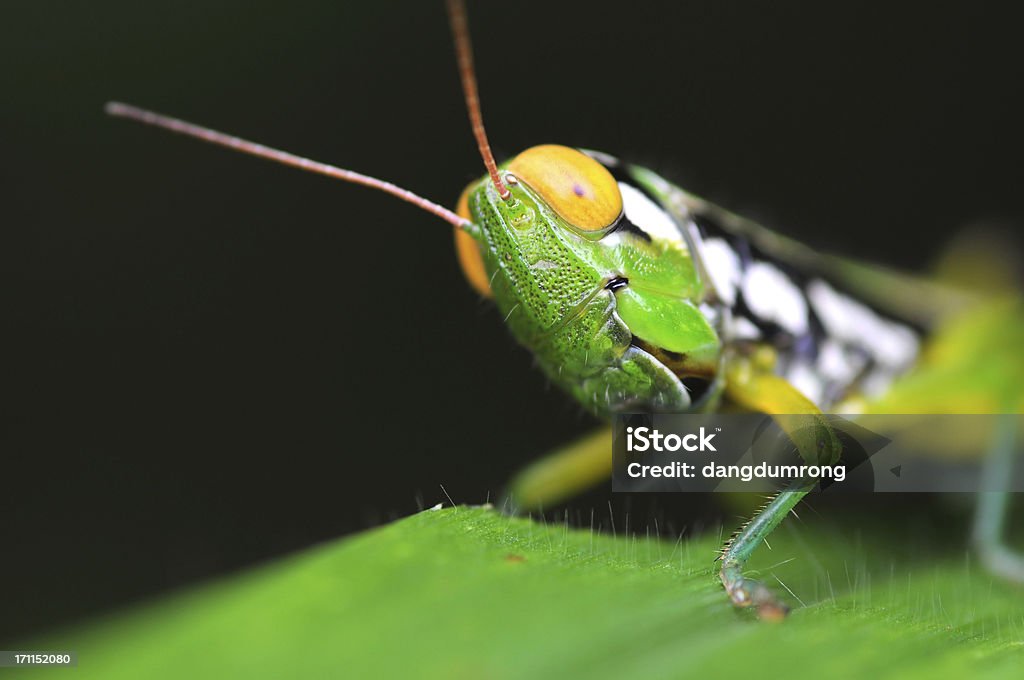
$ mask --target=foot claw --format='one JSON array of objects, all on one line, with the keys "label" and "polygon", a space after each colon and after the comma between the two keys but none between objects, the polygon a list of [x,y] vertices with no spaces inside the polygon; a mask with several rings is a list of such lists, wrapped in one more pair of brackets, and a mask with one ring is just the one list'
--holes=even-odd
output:
[{"label": "foot claw", "polygon": [[754,607],[760,620],[775,622],[784,620],[791,609],[767,587],[758,581],[745,578],[730,582],[723,578],[723,583],[730,598],[734,605],[741,608]]}]

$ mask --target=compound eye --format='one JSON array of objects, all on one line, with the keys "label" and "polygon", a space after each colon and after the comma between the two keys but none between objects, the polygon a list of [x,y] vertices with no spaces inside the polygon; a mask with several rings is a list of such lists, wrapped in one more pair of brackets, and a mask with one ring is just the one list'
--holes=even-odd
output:
[{"label": "compound eye", "polygon": [[621,194],[617,182],[605,167],[595,160],[575,149],[557,145],[542,145],[528,149],[517,156],[508,166],[508,171],[531,187],[566,222],[582,231],[600,231],[613,225],[622,214],[623,206]]}]

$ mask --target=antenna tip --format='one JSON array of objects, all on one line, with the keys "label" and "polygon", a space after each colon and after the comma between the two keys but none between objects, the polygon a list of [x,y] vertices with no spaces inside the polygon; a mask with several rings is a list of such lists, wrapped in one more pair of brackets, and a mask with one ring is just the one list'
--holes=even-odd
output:
[{"label": "antenna tip", "polygon": [[107,115],[114,116],[123,116],[129,107],[123,103],[115,101],[109,101],[104,106],[104,111]]}]

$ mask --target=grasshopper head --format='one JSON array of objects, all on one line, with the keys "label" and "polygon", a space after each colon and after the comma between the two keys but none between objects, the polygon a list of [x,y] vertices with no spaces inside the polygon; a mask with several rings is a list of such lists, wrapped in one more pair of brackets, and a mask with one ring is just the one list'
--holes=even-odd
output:
[{"label": "grasshopper head", "polygon": [[[456,230],[456,247],[461,267],[473,288],[494,300],[517,341],[529,348],[549,375],[593,409],[601,412],[629,407],[682,409],[691,406],[682,379],[712,379],[719,356],[719,339],[699,306],[705,292],[684,239],[654,238],[630,220],[630,210],[638,221],[644,207],[634,195],[627,201],[610,171],[591,156],[567,147],[547,145],[530,148],[499,168],[507,193],[505,197],[488,177],[472,184],[462,193],[457,212],[468,224]],[[607,386],[616,384],[616,371],[644,374],[617,393]],[[597,403],[586,386],[590,377],[601,374],[602,391]]]}]

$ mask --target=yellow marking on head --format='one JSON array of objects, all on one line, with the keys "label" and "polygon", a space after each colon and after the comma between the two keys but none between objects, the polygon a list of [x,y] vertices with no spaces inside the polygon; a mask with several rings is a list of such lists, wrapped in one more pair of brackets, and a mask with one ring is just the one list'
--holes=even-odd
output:
[{"label": "yellow marking on head", "polygon": [[533,147],[519,154],[508,166],[508,171],[527,184],[561,217],[571,225],[583,231],[599,231],[612,225],[622,213],[623,201],[617,182],[605,167],[595,160],[575,149],[557,145],[542,145]]}]

